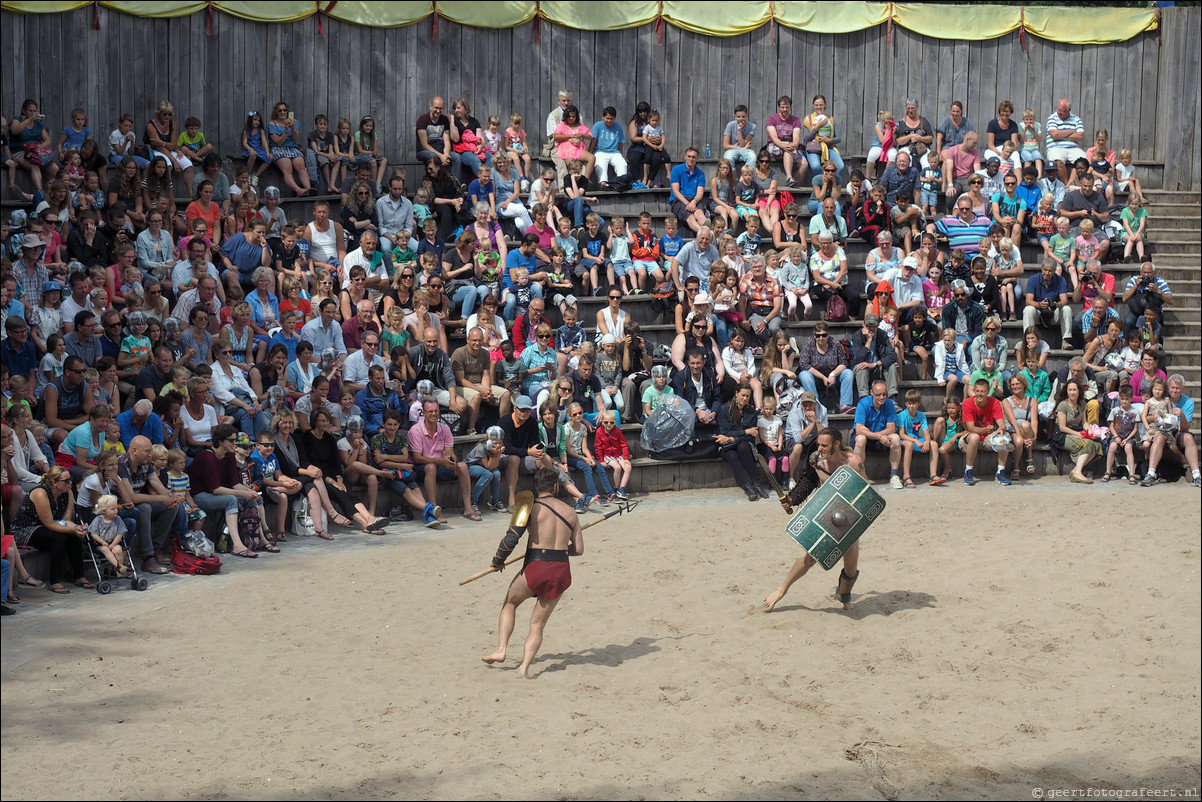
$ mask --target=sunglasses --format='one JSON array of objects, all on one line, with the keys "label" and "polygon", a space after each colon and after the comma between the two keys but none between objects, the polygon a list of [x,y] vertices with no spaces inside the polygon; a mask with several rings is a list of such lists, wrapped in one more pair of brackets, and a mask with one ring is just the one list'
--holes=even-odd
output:
[{"label": "sunglasses", "polygon": [[428,283],[427,286],[428,288],[441,289],[444,285],[441,283]]},{"label": "sunglasses", "polygon": [[[610,300],[621,300],[622,296],[618,295],[611,295],[607,297]],[[696,292],[695,289],[694,292]]]},{"label": "sunglasses", "polygon": [[814,335],[816,339],[824,339],[829,338],[829,334],[827,333],[817,333]]},{"label": "sunglasses", "polygon": [[541,334],[537,335],[537,340],[547,340],[551,339],[551,335],[547,334]]}]

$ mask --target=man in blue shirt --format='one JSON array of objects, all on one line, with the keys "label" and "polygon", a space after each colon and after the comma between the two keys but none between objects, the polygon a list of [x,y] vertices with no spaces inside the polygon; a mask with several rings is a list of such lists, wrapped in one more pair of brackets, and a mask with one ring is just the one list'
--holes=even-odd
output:
[{"label": "man in blue shirt", "polygon": [[0,346],[1,361],[8,370],[10,376],[23,376],[28,380],[30,389],[36,386],[36,375],[39,359],[36,347],[29,337],[29,326],[23,318],[11,315],[3,324],[7,337]]},{"label": "man in blue shirt", "polygon": [[141,399],[130,409],[118,415],[116,419],[120,427],[122,446],[128,451],[133,437],[141,435],[149,439],[152,444],[161,444],[165,442],[164,431],[161,419],[153,410],[153,403],[147,399]]},{"label": "man in blue shirt", "polygon": [[363,414],[365,437],[372,437],[379,432],[383,425],[384,412],[388,409],[402,410],[401,402],[396,392],[387,388],[385,382],[385,369],[374,364],[368,371],[368,385],[356,393],[355,402]]},{"label": "man in blue shirt", "polygon": [[684,154],[684,163],[673,167],[670,175],[671,187],[670,208],[680,221],[696,232],[707,224],[707,216],[713,206],[713,202],[704,198],[705,190],[705,173],[697,166],[699,151],[691,146]]},{"label": "man in blue shirt", "polygon": [[245,233],[241,232],[233,235],[221,248],[220,255],[226,269],[224,276],[228,286],[239,284],[248,291],[254,286],[252,276],[257,267],[271,267],[271,251],[266,240],[266,222],[256,219]]},{"label": "man in blue shirt", "polygon": [[345,361],[347,350],[345,345],[341,326],[335,320],[336,304],[332,299],[326,298],[319,304],[319,316],[305,324],[301,331],[301,340],[307,340],[313,347],[314,353],[320,354],[327,348],[334,348],[340,363]]},{"label": "man in blue shirt", "polygon": [[[595,153],[596,159],[595,174],[604,190],[622,191],[628,182],[628,168],[620,147],[626,142],[624,127],[616,124],[616,108],[607,105],[602,113],[602,119],[594,124],[590,132],[595,144]],[[613,166],[617,182],[611,186],[608,182],[609,166]]]},{"label": "man in blue shirt", "polygon": [[1072,312],[1069,305],[1067,284],[1064,277],[1056,274],[1054,261],[1045,257],[1041,265],[1040,275],[1029,277],[1026,289],[1026,303],[1023,313],[1023,328],[1034,326],[1050,327],[1058,322],[1062,333],[1062,349],[1071,350]]},{"label": "man in blue shirt", "polygon": [[538,270],[537,262],[535,256],[539,243],[539,238],[537,234],[531,232],[525,234],[519,247],[508,252],[505,263],[500,285],[502,291],[513,287],[515,283],[511,276],[511,270],[520,267],[524,267],[529,271],[532,297],[543,298],[543,288],[541,282],[546,276],[546,272]]},{"label": "man in blue shirt", "polygon": [[897,433],[897,416],[894,403],[887,395],[885,382],[879,380],[873,383],[870,395],[860,399],[856,407],[854,419],[854,452],[863,464],[867,450],[870,446],[875,450],[888,450],[891,470],[890,487],[902,490],[903,484],[898,472],[902,454],[900,437]]},{"label": "man in blue shirt", "polygon": [[1202,487],[1202,473],[1199,468],[1199,457],[1195,438],[1190,429],[1196,405],[1189,397],[1183,394],[1184,378],[1181,374],[1174,374],[1168,378],[1168,398],[1171,406],[1170,413],[1178,417],[1178,427],[1176,431],[1156,433],[1149,450],[1149,471],[1141,483],[1146,488],[1156,483],[1157,479],[1156,469],[1165,453],[1166,448],[1178,460],[1186,461],[1191,471],[1191,482],[1196,487]]}]

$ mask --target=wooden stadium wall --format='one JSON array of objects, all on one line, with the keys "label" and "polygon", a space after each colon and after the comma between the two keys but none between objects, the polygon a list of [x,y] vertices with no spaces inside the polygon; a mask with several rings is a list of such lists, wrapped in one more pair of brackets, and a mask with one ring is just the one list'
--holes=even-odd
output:
[{"label": "wooden stadium wall", "polygon": [[[521,111],[527,131],[536,138],[561,86],[571,89],[585,121],[596,120],[605,105],[614,105],[625,122],[640,99],[662,110],[672,156],[679,158],[687,142],[719,151],[722,128],[739,102],[761,126],[779,94],[793,95],[795,112],[804,117],[813,93],[824,93],[841,128],[843,153],[860,156],[867,150],[877,110],[887,107],[900,119],[905,97],[918,97],[923,114],[937,125],[953,98],[964,101],[969,116],[981,132],[1001,99],[1036,109],[1041,125],[1061,95],[1071,98],[1092,142],[1094,128],[1108,127],[1114,148],[1130,147],[1137,161],[1165,164],[1165,188],[1198,190],[1202,183],[1202,143],[1199,139],[1199,49],[1193,35],[1201,28],[1202,8],[1164,8],[1160,41],[1155,31],[1109,45],[1069,46],[1027,35],[1025,51],[1015,35],[978,42],[958,42],[921,36],[895,25],[889,42],[884,26],[848,34],[820,35],[775,25],[730,38],[708,37],[665,25],[660,43],[653,25],[613,32],[574,30],[543,22],[537,45],[532,24],[497,31],[439,20],[437,41],[433,41],[431,19],[403,28],[371,29],[326,18],[320,35],[314,18],[283,24],[255,23],[215,13],[213,36],[207,36],[205,13],[170,19],[137,18],[99,7],[100,30],[93,30],[93,8],[48,15],[0,14],[0,97],[5,118],[16,114],[23,97],[37,98],[56,136],[75,105],[87,109],[95,138],[105,141],[120,112],[133,113],[138,133],[161,98],[174,102],[178,121],[195,114],[222,154],[234,153],[247,110],[267,115],[278,98],[290,103],[306,133],[316,112],[352,119],[374,115],[391,161],[414,161],[414,122],[433,94],[467,97],[477,118]],[[1160,182],[1158,166],[1149,172],[1153,184]]]}]

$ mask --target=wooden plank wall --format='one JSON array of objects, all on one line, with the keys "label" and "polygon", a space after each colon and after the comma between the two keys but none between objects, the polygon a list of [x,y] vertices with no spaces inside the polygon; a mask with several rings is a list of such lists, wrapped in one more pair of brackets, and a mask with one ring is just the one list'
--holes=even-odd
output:
[{"label": "wooden plank wall", "polygon": [[1165,163],[1168,188],[1202,187],[1202,143],[1199,127],[1200,50],[1189,35],[1202,24],[1202,8],[1164,8],[1161,41],[1154,32],[1105,46],[1071,46],[1028,36],[1025,51],[1015,35],[977,43],[929,39],[895,25],[889,42],[883,27],[830,36],[767,25],[741,37],[711,38],[665,25],[660,43],[653,25],[615,32],[578,31],[544,23],[536,44],[532,25],[493,31],[440,21],[437,42],[429,19],[404,28],[370,29],[326,18],[324,34],[318,36],[315,19],[280,25],[250,22],[216,13],[214,34],[206,37],[204,13],[167,20],[139,19],[100,6],[101,30],[92,30],[92,7],[57,15],[0,15],[0,108],[10,120],[25,97],[37,98],[57,134],[75,105],[87,109],[94,134],[103,140],[121,112],[133,113],[139,132],[161,98],[173,101],[179,121],[196,114],[224,154],[236,151],[247,111],[266,113],[277,99],[289,101],[306,132],[317,112],[352,120],[373,114],[393,161],[413,161],[415,120],[436,92],[449,102],[462,95],[482,122],[493,112],[507,125],[510,112],[521,111],[529,134],[538,137],[559,88],[570,88],[586,122],[597,119],[603,106],[614,105],[624,121],[640,99],[661,109],[675,159],[689,143],[719,151],[722,130],[735,104],[745,103],[758,124],[774,111],[779,94],[791,94],[797,114],[806,114],[812,94],[824,93],[841,128],[844,153],[864,154],[878,109],[903,114],[905,97],[919,98],[922,113],[938,125],[952,100],[963,100],[970,118],[982,132],[1001,99],[1034,108],[1043,122],[1060,96],[1070,97],[1091,138],[1096,127],[1108,127],[1114,148],[1131,147],[1137,160]]}]

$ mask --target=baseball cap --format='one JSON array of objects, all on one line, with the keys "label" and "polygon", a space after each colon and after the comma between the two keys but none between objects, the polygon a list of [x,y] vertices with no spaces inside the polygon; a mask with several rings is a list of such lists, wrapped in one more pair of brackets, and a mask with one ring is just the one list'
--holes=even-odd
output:
[{"label": "baseball cap", "polygon": [[534,406],[532,401],[527,395],[521,395],[516,398],[514,402],[515,409],[532,410]]},{"label": "baseball cap", "polygon": [[612,344],[616,344],[616,338],[611,334],[605,334],[601,339],[601,345]]},{"label": "baseball cap", "polygon": [[239,432],[236,437],[235,444],[238,447],[249,447],[253,444],[250,438],[245,432]]},{"label": "baseball cap", "polygon": [[991,156],[986,160],[986,164],[1000,164],[1001,160],[996,156]]},{"label": "baseball cap", "polygon": [[56,280],[49,280],[44,282],[41,289],[41,293],[44,294],[55,291],[62,292],[62,285]]},{"label": "baseball cap", "polygon": [[909,256],[904,259],[902,263],[902,267],[908,267],[916,270],[918,266],[916,257],[912,256]]},{"label": "baseball cap", "polygon": [[44,200],[39,203],[35,209],[34,216],[41,216],[42,212],[50,209],[50,204]]},{"label": "baseball cap", "polygon": [[25,234],[21,239],[20,247],[23,249],[35,249],[44,247],[45,243],[40,238],[33,234]]},{"label": "baseball cap", "polygon": [[808,391],[806,391],[801,394],[799,401],[801,404],[808,403],[817,403],[817,399],[815,393]]}]

